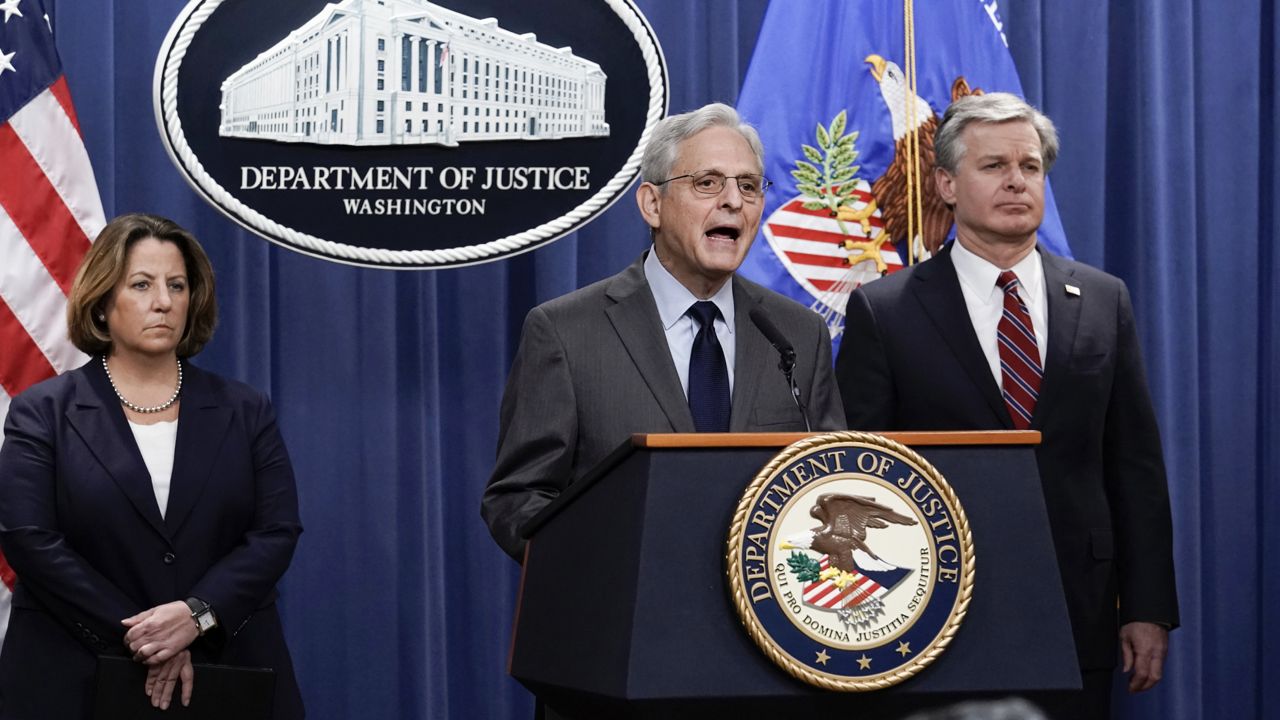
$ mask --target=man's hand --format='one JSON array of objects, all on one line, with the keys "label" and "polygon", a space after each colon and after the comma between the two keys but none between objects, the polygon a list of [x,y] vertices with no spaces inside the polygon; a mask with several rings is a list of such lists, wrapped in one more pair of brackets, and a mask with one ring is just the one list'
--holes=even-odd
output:
[{"label": "man's hand", "polygon": [[1128,688],[1131,693],[1146,691],[1155,686],[1162,678],[1164,661],[1167,653],[1168,641],[1168,630],[1161,625],[1145,622],[1129,622],[1120,628],[1120,637],[1123,656],[1123,669],[1126,674],[1132,670]]},{"label": "man's hand", "polygon": [[124,640],[125,644],[133,655],[134,660],[151,665],[158,665],[172,658],[185,649],[200,635],[192,618],[190,610],[184,601],[174,601],[144,611],[121,622],[128,628]]}]

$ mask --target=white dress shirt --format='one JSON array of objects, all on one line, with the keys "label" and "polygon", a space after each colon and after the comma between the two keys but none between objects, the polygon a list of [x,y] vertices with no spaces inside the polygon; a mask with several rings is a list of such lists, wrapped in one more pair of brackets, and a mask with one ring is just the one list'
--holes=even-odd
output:
[{"label": "white dress shirt", "polygon": [[166,514],[171,485],[171,479],[176,448],[176,437],[178,421],[176,420],[145,425],[129,421],[129,425],[151,478],[153,489],[162,519]]},{"label": "white dress shirt", "polygon": [[999,268],[965,248],[959,240],[953,243],[951,254],[974,331],[998,386],[1002,379],[997,342],[997,327],[1003,313],[1004,292],[995,282],[1003,270],[1012,270],[1019,279],[1018,294],[1026,305],[1033,323],[1042,369],[1044,365],[1047,349],[1047,307],[1043,266],[1039,252],[1034,250],[1012,268]]},{"label": "white dress shirt", "polygon": [[[664,268],[657,257],[656,248],[651,247],[644,264],[645,276],[656,303],[661,323],[665,333],[668,347],[686,397],[688,397],[688,370],[693,342],[700,328],[696,320],[685,313],[699,299]],[[731,397],[734,380],[734,363],[735,359],[733,282],[731,278],[709,300],[717,306],[721,316],[715,320],[714,327],[726,362]]]}]

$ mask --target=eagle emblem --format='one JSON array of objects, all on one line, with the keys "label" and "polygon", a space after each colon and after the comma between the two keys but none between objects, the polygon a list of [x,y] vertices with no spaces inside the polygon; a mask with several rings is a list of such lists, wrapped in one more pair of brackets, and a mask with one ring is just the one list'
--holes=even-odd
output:
[{"label": "eagle emblem", "polygon": [[[848,131],[848,111],[842,110],[829,124],[817,123],[814,145],[803,144],[792,174],[798,195],[782,203],[763,223],[766,240],[791,275],[813,298],[811,308],[825,318],[833,339],[842,335],[847,296],[859,286],[931,256],[944,244],[955,218],[938,195],[932,176],[935,164],[933,140],[940,117],[925,99],[910,90],[899,65],[873,53],[864,59],[876,81],[893,127],[894,156],[884,173],[871,183],[859,176],[856,130]],[[912,228],[908,218],[911,196],[908,189],[909,145],[914,135],[918,144],[921,226]],[[964,76],[957,76],[951,86],[951,100],[983,91],[971,88]]]},{"label": "eagle emblem", "polygon": [[[830,493],[820,496],[809,514],[824,524],[793,540],[784,542],[782,547],[795,549],[787,561],[797,580],[803,584],[803,602],[811,607],[835,611],[844,626],[867,627],[884,613],[884,595],[895,588],[911,571],[882,560],[866,543],[867,529],[887,528],[889,524],[916,525],[918,520],[898,512],[868,496]],[[816,558],[802,550],[810,550],[820,555]]]}]

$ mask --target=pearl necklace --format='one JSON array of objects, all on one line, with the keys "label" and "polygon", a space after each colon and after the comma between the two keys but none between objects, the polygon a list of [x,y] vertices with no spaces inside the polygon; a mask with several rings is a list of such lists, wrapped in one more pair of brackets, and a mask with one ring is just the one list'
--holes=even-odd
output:
[{"label": "pearl necklace", "polygon": [[181,361],[178,359],[178,371],[177,386],[172,395],[167,401],[160,405],[152,407],[144,407],[133,404],[124,397],[116,386],[111,375],[105,354],[102,358],[102,364],[110,385],[117,397],[124,406],[137,413],[146,414],[159,413],[171,407],[178,400],[182,386],[183,374]]}]

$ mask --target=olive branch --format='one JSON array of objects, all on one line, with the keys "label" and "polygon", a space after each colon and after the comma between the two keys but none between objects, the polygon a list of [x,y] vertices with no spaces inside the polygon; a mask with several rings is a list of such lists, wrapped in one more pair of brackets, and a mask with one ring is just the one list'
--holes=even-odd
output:
[{"label": "olive branch", "polygon": [[841,208],[851,208],[855,201],[853,197],[857,187],[857,176],[860,166],[853,164],[859,155],[855,145],[860,132],[854,131],[846,134],[847,111],[841,110],[828,127],[820,123],[816,126],[817,148],[807,144],[801,145],[806,160],[796,160],[796,168],[791,173],[797,182],[797,190],[810,200],[803,203],[803,207],[809,210],[828,210],[839,224],[842,234],[850,235],[843,222]]},{"label": "olive branch", "polygon": [[801,552],[796,551],[788,557],[787,562],[799,581],[805,583],[811,583],[819,580],[821,571],[820,564],[815,560]]},{"label": "olive branch", "polygon": [[[816,127],[817,148],[803,143],[802,148],[805,159],[796,160],[796,168],[791,173],[797,182],[797,190],[809,199],[801,205],[808,210],[826,210],[835,221],[845,239],[843,244],[849,255],[846,260],[851,267],[863,261],[873,262],[877,272],[884,274],[888,269],[879,252],[880,240],[871,238],[872,225],[870,221],[877,209],[875,199],[869,200],[861,210],[855,209],[854,195],[857,189],[860,166],[853,164],[859,155],[855,144],[860,132],[854,131],[846,134],[847,110],[841,110],[828,127],[820,123]],[[864,239],[856,241],[844,221],[857,221],[860,225]]]}]

